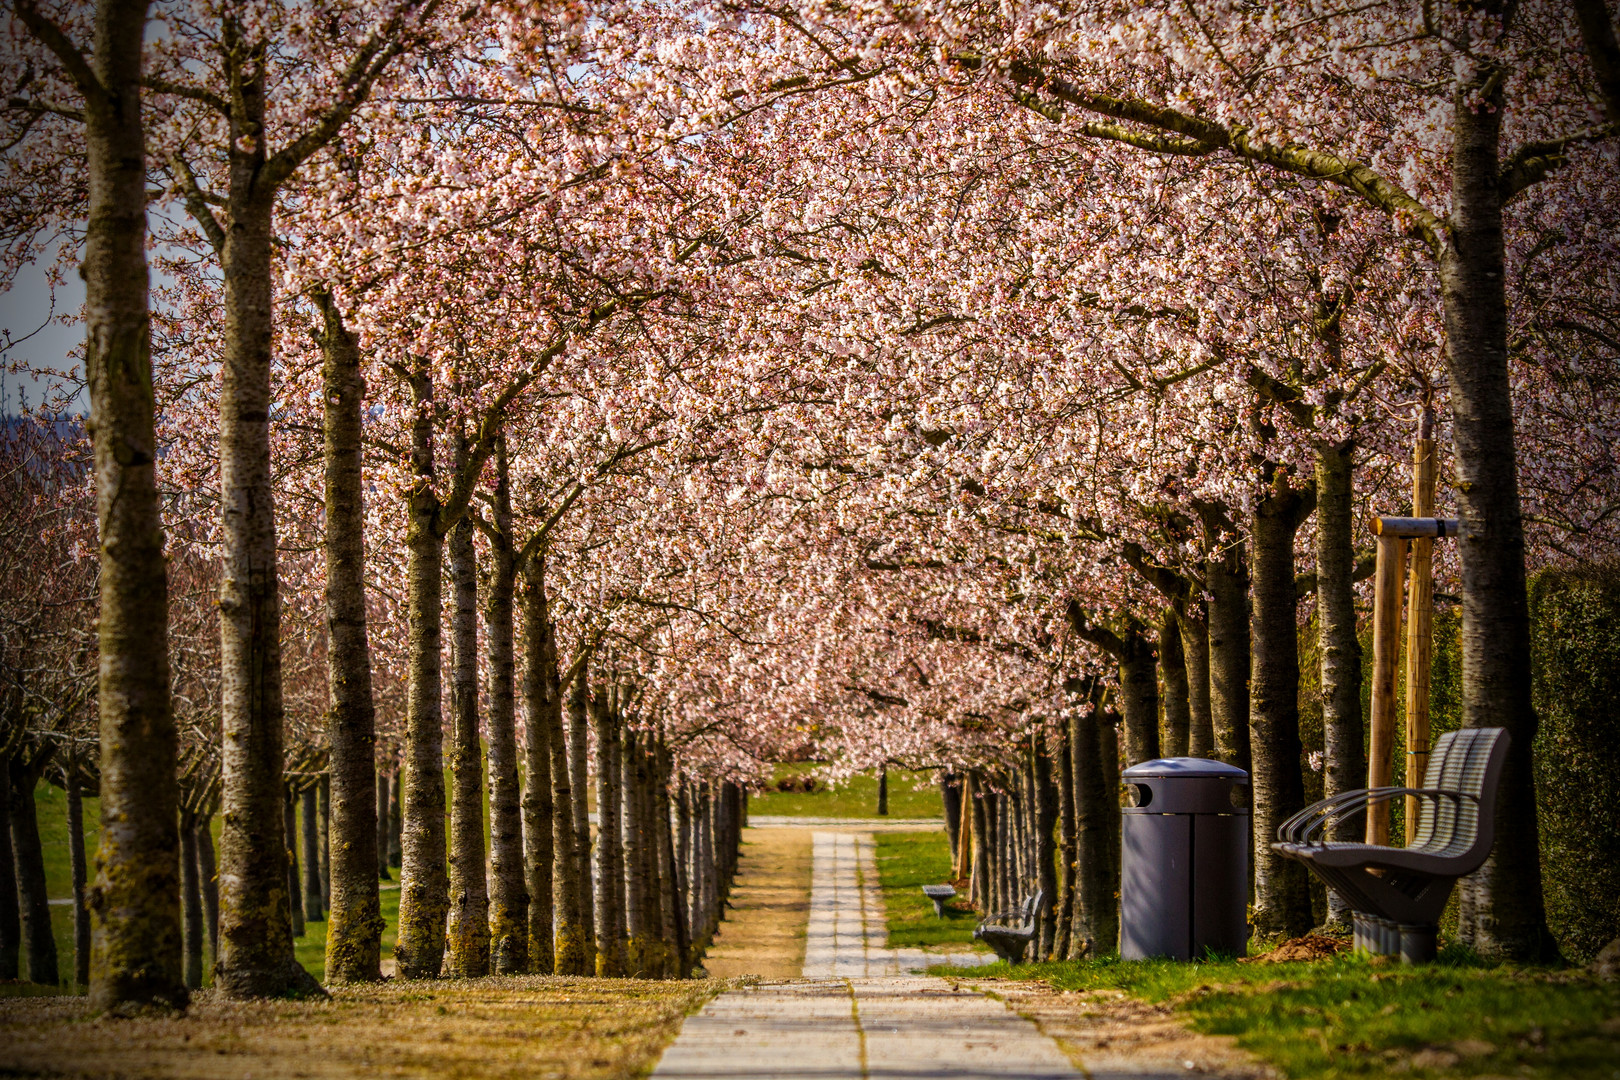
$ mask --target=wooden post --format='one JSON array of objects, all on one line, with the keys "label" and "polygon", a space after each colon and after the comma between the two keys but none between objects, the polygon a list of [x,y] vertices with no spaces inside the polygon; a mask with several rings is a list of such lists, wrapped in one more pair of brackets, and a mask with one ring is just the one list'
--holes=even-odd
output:
[{"label": "wooden post", "polygon": [[[1419,536],[1412,541],[1408,596],[1406,707],[1407,787],[1422,788],[1429,757],[1433,598],[1432,553],[1433,539]],[[1434,419],[1432,410],[1425,409],[1414,450],[1413,477],[1413,516],[1423,519],[1434,514],[1436,478],[1436,449],[1432,434]],[[1418,806],[1416,797],[1405,797],[1406,843],[1414,840]]]},{"label": "wooden post", "polygon": [[955,865],[953,869],[953,879],[958,880],[968,877],[971,869],[972,846],[973,796],[971,772],[965,771],[961,774],[961,793],[958,826],[958,849],[955,855]]},{"label": "wooden post", "polygon": [[[1400,536],[1380,534],[1377,538],[1374,604],[1373,666],[1371,693],[1370,742],[1368,788],[1389,787],[1392,773],[1395,712],[1395,679],[1397,667],[1407,539]],[[1366,823],[1366,843],[1387,845],[1389,840],[1388,802],[1369,806]]]}]

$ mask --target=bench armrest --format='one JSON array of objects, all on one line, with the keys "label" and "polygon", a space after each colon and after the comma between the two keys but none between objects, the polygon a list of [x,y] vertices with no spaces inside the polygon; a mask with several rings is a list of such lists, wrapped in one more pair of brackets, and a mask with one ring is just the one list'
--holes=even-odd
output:
[{"label": "bench armrest", "polygon": [[1308,843],[1329,824],[1342,818],[1364,811],[1368,807],[1408,795],[1425,798],[1438,802],[1441,797],[1460,802],[1464,799],[1471,800],[1477,805],[1480,797],[1472,793],[1445,789],[1421,789],[1401,787],[1384,787],[1350,791],[1319,802],[1292,816],[1279,826],[1277,836],[1283,842]]}]

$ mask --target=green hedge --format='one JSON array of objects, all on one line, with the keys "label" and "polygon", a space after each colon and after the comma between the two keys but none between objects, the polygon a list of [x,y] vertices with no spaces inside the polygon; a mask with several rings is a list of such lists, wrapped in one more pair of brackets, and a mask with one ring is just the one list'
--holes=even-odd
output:
[{"label": "green hedge", "polygon": [[1569,959],[1587,961],[1606,943],[1620,935],[1620,744],[1620,566],[1573,571],[1545,571],[1532,580],[1530,595],[1532,625],[1535,704],[1540,722],[1535,761],[1545,895],[1550,928]]}]

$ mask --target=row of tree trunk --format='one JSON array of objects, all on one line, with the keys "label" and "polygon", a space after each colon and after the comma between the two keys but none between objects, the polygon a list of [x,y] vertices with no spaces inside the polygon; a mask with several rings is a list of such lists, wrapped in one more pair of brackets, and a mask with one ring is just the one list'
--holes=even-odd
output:
[{"label": "row of tree trunk", "polygon": [[1085,705],[1074,710],[1060,737],[1031,735],[1023,745],[1018,767],[997,772],[973,770],[946,779],[947,832],[957,841],[966,830],[968,865],[957,870],[969,879],[968,893],[974,906],[991,916],[1015,914],[1026,898],[1039,891],[1044,897],[1033,955],[1043,960],[1107,955],[1117,947],[1119,908],[1119,717],[1104,707],[1099,692]]}]

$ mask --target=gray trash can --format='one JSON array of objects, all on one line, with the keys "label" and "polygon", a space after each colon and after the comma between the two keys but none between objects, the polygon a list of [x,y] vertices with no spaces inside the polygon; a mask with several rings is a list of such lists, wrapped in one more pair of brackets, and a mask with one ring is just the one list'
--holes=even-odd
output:
[{"label": "gray trash can", "polygon": [[1246,952],[1250,848],[1249,776],[1245,771],[1219,761],[1184,757],[1144,762],[1123,771],[1129,803],[1122,813],[1121,956],[1126,959],[1164,957],[1185,960],[1204,957],[1209,951],[1238,956]]}]

